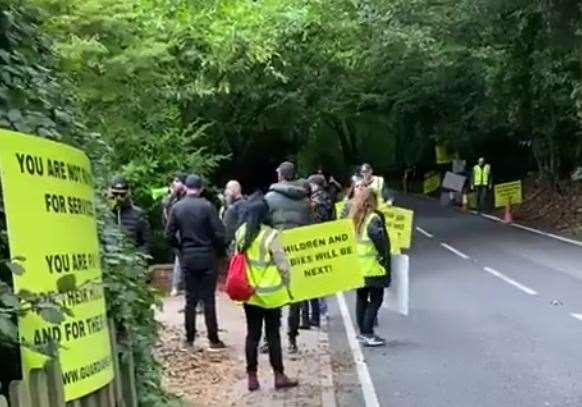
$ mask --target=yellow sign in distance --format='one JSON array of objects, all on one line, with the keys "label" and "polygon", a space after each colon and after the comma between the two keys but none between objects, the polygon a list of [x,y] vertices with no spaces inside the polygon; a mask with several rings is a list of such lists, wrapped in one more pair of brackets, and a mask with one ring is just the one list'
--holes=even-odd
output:
[{"label": "yellow sign in distance", "polygon": [[394,206],[390,206],[386,205],[381,207],[379,210],[384,214],[388,231],[391,238],[391,246],[396,241],[392,238],[396,232],[397,233],[398,239],[398,247],[401,249],[410,249],[412,242],[412,233],[414,212],[410,210]]},{"label": "yellow sign in distance", "polygon": [[429,194],[439,189],[441,185],[441,177],[439,173],[434,172],[430,172],[426,174],[425,175],[425,176],[423,184],[423,193],[425,194]]},{"label": "yellow sign in distance", "polygon": [[494,189],[495,199],[495,208],[503,207],[509,204],[513,205],[522,203],[523,198],[522,187],[522,180],[517,181],[495,185]]},{"label": "yellow sign in distance", "polygon": [[291,266],[290,281],[290,291],[293,298],[291,302],[298,302],[328,296],[339,292],[352,290],[363,286],[364,280],[357,254],[355,229],[351,220],[341,220],[288,230],[281,233],[281,240],[288,260]]},{"label": "yellow sign in distance", "polygon": [[[0,174],[7,219],[10,251],[13,258],[22,257],[25,273],[14,277],[15,290],[27,290],[34,293],[58,293],[57,281],[64,276],[71,276],[76,282],[76,289],[59,295],[58,300],[74,314],[59,324],[51,324],[32,312],[19,320],[19,331],[22,341],[42,346],[51,342],[59,344],[59,356],[65,384],[65,397],[67,401],[77,399],[106,385],[114,378],[104,296],[90,161],[83,152],[67,145],[36,137],[0,130]],[[48,358],[25,347],[21,347],[24,376],[32,369],[42,367]]]}]

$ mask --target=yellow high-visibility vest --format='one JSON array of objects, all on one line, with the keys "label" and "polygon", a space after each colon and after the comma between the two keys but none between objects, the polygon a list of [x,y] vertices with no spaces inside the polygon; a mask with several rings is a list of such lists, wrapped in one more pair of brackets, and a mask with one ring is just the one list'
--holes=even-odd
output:
[{"label": "yellow high-visibility vest", "polygon": [[[247,277],[250,284],[255,289],[255,293],[246,303],[269,309],[272,308],[278,308],[290,302],[289,292],[273,259],[269,247],[279,232],[269,227],[263,225],[259,233],[251,245],[246,251],[247,261],[248,266],[247,271]],[[236,240],[237,246],[240,246],[244,240],[246,229],[246,225],[242,225],[236,232]]]},{"label": "yellow high-visibility vest", "polygon": [[384,199],[382,195],[382,193],[384,186],[384,178],[379,176],[373,176],[371,184],[370,183],[369,188],[373,190],[376,194],[377,198],[378,206],[384,204]]},{"label": "yellow high-visibility vest", "polygon": [[491,170],[489,164],[487,164],[482,167],[476,164],[473,169],[473,186],[488,186],[489,184],[490,174]]},{"label": "yellow high-visibility vest", "polygon": [[379,215],[375,213],[370,213],[366,219],[362,228],[361,233],[358,237],[357,246],[357,252],[359,260],[364,277],[378,277],[386,274],[385,268],[380,264],[378,251],[369,237],[367,231],[369,225],[375,218],[379,218]]}]

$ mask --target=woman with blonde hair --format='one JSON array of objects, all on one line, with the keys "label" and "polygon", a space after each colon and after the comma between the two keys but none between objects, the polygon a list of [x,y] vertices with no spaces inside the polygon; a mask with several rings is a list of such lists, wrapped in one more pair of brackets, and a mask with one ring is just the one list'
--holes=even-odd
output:
[{"label": "woman with blonde hair", "polygon": [[362,271],[365,278],[365,286],[357,290],[356,315],[360,334],[357,339],[366,347],[385,346],[385,340],[375,335],[374,324],[380,307],[383,301],[384,289],[390,285],[390,245],[383,219],[377,211],[377,198],[375,192],[367,187],[359,186],[355,191],[351,204],[348,217],[353,220],[357,237],[357,251]]}]

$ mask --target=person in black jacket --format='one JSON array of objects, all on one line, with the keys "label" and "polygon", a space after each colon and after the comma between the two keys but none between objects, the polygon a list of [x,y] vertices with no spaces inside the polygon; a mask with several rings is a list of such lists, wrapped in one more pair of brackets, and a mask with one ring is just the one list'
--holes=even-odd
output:
[{"label": "person in black jacket", "polygon": [[241,224],[244,216],[245,206],[246,201],[242,194],[242,189],[240,183],[235,180],[231,180],[226,185],[224,193],[224,196],[226,207],[222,220],[225,227],[226,241],[227,245],[231,245],[234,240],[236,231]]},{"label": "person in black jacket", "polygon": [[[304,181],[295,181],[295,167],[293,163],[289,162],[283,162],[277,169],[278,183],[272,185],[265,197],[265,199],[269,207],[270,218],[269,223],[274,229],[281,230],[287,230],[311,224],[313,220],[310,208],[309,197],[309,192]],[[302,304],[290,304],[288,319],[289,353],[295,354],[298,353],[297,340],[300,328],[307,329],[311,328],[308,320],[300,321],[300,312]]]},{"label": "person in black jacket", "polygon": [[192,347],[196,334],[196,314],[195,309],[198,302],[202,301],[204,305],[204,311],[210,351],[216,351],[224,349],[225,345],[219,338],[215,302],[215,291],[217,279],[217,256],[223,254],[225,242],[224,229],[217,212],[210,202],[200,196],[203,188],[202,179],[196,175],[189,175],[185,182],[186,196],[174,205],[166,229],[166,237],[171,246],[179,249],[180,261],[186,284],[186,301],[185,318],[186,344]]},{"label": "person in black jacket", "polygon": [[112,209],[115,217],[115,221],[123,230],[131,242],[133,242],[139,251],[145,254],[149,254],[151,239],[150,226],[145,213],[142,209],[133,204],[130,195],[130,187],[128,182],[122,176],[115,176],[112,181],[111,186],[108,192],[108,196],[112,205]]}]

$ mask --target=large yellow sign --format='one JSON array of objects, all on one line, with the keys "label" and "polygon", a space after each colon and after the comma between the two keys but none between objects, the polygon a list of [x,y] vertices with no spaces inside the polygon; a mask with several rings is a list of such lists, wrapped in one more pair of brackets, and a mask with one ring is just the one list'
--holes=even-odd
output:
[{"label": "large yellow sign", "polygon": [[511,182],[495,185],[494,189],[495,197],[495,207],[503,207],[509,204],[518,204],[522,203],[522,182],[520,181]]},{"label": "large yellow sign", "polygon": [[[49,324],[34,313],[18,321],[22,341],[41,346],[53,341],[60,345],[60,361],[62,366],[66,401],[77,399],[104,386],[114,378],[103,290],[90,161],[83,152],[72,147],[40,138],[0,130],[0,174],[7,217],[10,250],[12,257],[22,257],[26,272],[14,279],[15,289],[39,293],[58,293],[57,280],[64,276],[74,276],[77,288],[60,295],[60,301],[74,313],[60,324]],[[27,348],[22,348],[23,368],[25,372],[43,366],[47,358]]]},{"label": "large yellow sign", "polygon": [[[397,246],[401,249],[410,249],[412,242],[412,233],[414,212],[406,209],[393,206],[384,206],[379,209],[385,215],[386,224],[391,240],[391,244],[395,246],[394,233],[397,233],[398,242]],[[399,254],[393,250],[393,254]]]},{"label": "large yellow sign", "polygon": [[428,172],[430,173],[425,174],[423,185],[423,193],[425,194],[429,194],[439,189],[441,184],[441,177],[439,173],[433,172]]},{"label": "large yellow sign", "polygon": [[344,219],[290,230],[283,232],[281,237],[285,252],[291,266],[290,289],[294,302],[328,296],[338,292],[351,290],[363,286],[364,281],[357,255],[355,230],[351,220]]}]

